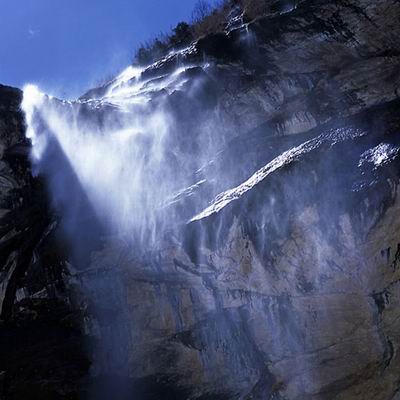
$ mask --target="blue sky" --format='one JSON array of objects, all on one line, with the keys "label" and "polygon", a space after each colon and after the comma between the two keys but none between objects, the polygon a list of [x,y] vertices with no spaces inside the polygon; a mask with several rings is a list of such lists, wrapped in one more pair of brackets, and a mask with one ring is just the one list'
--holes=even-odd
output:
[{"label": "blue sky", "polygon": [[189,19],[196,0],[0,0],[0,83],[20,87],[27,83],[37,83],[43,91],[65,98],[76,97],[109,75],[118,72],[130,63],[135,49],[139,44],[160,32],[166,32],[178,22]]}]

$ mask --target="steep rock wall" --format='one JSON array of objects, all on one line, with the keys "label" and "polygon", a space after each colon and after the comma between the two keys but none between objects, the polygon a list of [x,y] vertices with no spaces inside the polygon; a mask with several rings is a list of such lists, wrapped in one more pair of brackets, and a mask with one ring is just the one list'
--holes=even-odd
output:
[{"label": "steep rock wall", "polygon": [[[6,398],[78,398],[105,379],[89,377],[87,356],[81,345],[84,335],[93,344],[92,365],[105,375],[123,375],[112,384],[130,387],[142,398],[311,399],[396,399],[399,389],[398,330],[399,310],[399,172],[398,33],[399,3],[390,1],[309,1],[301,1],[290,13],[273,13],[227,33],[204,37],[189,50],[172,55],[145,70],[140,78],[150,84],[166,77],[180,65],[196,65],[205,59],[211,66],[207,69],[194,66],[182,72],[186,84],[166,95],[180,132],[185,131],[188,136],[171,138],[173,148],[196,151],[198,133],[206,121],[219,122],[220,148],[202,171],[194,173],[193,185],[173,199],[166,211],[174,215],[176,208],[183,208],[185,217],[152,248],[135,249],[122,237],[104,237],[84,269],[77,271],[69,263],[67,247],[57,238],[57,215],[49,206],[42,180],[31,175],[26,151],[23,118],[19,110],[21,92],[0,86],[0,111],[2,227],[1,314],[4,320],[0,332],[10,345],[0,358],[0,379]],[[82,97],[88,108],[82,112],[95,118],[119,111],[100,102],[106,88],[100,88]],[[17,355],[14,338],[27,345]],[[100,100],[94,113],[90,104],[96,96]],[[163,93],[152,93],[154,104]],[[209,178],[219,174],[216,184]],[[37,332],[28,342],[29,332]]]}]

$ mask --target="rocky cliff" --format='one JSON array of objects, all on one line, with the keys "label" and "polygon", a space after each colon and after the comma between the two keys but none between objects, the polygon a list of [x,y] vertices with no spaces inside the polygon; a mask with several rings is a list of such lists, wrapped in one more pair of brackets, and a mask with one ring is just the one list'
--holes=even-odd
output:
[{"label": "rocky cliff", "polygon": [[[48,185],[54,174],[31,174],[24,120],[19,108],[21,91],[0,86],[1,195],[0,391],[5,399],[74,399],[86,396],[155,399],[354,399],[395,400],[399,398],[400,233],[399,170],[400,163],[399,34],[400,3],[387,0],[333,1],[303,0],[287,8],[283,2],[274,2],[270,14],[220,34],[210,35],[142,70],[89,92],[73,105],[59,102],[51,106],[102,126],[112,116],[113,124],[123,125],[127,116],[125,104],[145,95],[150,105],[143,112],[167,111],[173,133],[167,139],[167,167],[152,177],[151,186],[162,192],[167,174],[173,174],[178,190],[164,201],[154,224],[157,238],[129,241],[126,235],[106,234],[100,226],[88,241],[85,226],[98,224],[99,214],[88,212],[85,195],[79,194],[78,222],[73,233],[84,246],[85,257],[76,263],[70,234],[61,234],[67,201],[54,201]],[[76,176],[59,185],[76,187]],[[142,150],[150,147],[144,140]]]}]

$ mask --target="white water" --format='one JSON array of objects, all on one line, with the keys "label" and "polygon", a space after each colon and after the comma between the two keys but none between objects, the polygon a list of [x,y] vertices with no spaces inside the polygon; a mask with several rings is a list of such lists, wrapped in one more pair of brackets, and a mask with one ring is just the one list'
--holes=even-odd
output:
[{"label": "white water", "polygon": [[[107,85],[107,90],[98,98],[73,102],[61,101],[41,92],[37,86],[29,85],[25,86],[22,108],[26,115],[27,129],[26,135],[32,142],[31,159],[34,173],[44,177],[56,209],[60,212],[66,238],[65,242],[70,246],[68,257],[72,277],[76,270],[83,271],[79,279],[85,299],[89,299],[97,308],[95,314],[105,318],[103,311],[111,306],[118,308],[119,314],[112,322],[112,329],[102,328],[98,331],[89,327],[90,334],[99,336],[98,347],[92,368],[92,374],[128,375],[127,349],[129,344],[128,319],[124,304],[118,300],[123,297],[119,284],[122,279],[118,263],[112,262],[106,267],[112,269],[112,275],[100,274],[85,280],[84,271],[90,271],[92,256],[106,226],[108,239],[113,240],[114,234],[136,252],[150,252],[159,237],[177,219],[166,203],[173,203],[178,208],[181,197],[188,196],[206,182],[198,179],[195,173],[202,165],[202,155],[191,150],[199,147],[207,160],[209,148],[214,148],[211,135],[219,136],[214,123],[205,119],[204,128],[197,123],[201,118],[197,114],[195,133],[189,136],[185,118],[180,126],[175,120],[168,105],[169,95],[186,83],[185,68],[177,68],[172,74],[147,80],[141,79],[142,69],[129,67]],[[201,141],[201,133],[205,137],[204,146],[193,146],[192,140]],[[186,143],[187,152],[177,147],[181,139]],[[106,288],[104,298],[97,298],[102,288]]]},{"label": "white water", "polygon": [[[135,233],[143,238],[146,230],[146,239],[155,238],[156,232],[161,230],[158,211],[164,207],[164,203],[182,190],[196,183],[190,176],[200,167],[211,149],[215,147],[210,132],[217,137],[215,125],[205,118],[204,128],[196,127],[205,137],[205,144],[200,146],[205,155],[186,154],[175,147],[177,142],[170,139],[172,134],[186,136],[189,132],[179,131],[167,105],[169,95],[182,88],[188,79],[184,72],[193,66],[178,67],[172,73],[147,79],[142,78],[144,69],[130,66],[108,84],[98,98],[80,100],[73,102],[59,100],[42,93],[38,87],[31,85],[25,86],[22,108],[26,115],[27,127],[27,136],[32,142],[31,158],[35,173],[40,174],[47,169],[48,174],[57,176],[57,186],[49,189],[58,197],[73,201],[75,194],[72,189],[63,185],[64,167],[61,160],[68,163],[98,218],[114,230]],[[196,140],[202,135],[195,134]]]},{"label": "white water", "polygon": [[[29,85],[25,87],[22,108],[26,115],[27,127],[27,137],[32,141],[32,163],[39,174],[46,161],[46,152],[51,151],[51,144],[55,141],[70,165],[96,213],[115,228],[127,230],[145,224],[148,226],[154,215],[155,209],[168,194],[166,192],[169,185],[157,181],[160,169],[164,165],[165,153],[165,141],[170,129],[170,122],[168,116],[161,107],[148,111],[148,91],[161,88],[152,86],[145,89],[142,82],[137,82],[142,70],[130,67],[111,83],[107,92],[100,102],[92,101],[81,103],[62,102],[45,95],[35,86]],[[99,124],[82,116],[84,106],[89,108],[89,113],[96,115],[96,111],[103,122]],[[102,114],[101,107],[111,104],[119,109]],[[65,187],[65,196],[75,196]],[[171,78],[164,82],[165,89],[171,84]],[[174,75],[179,75],[179,69]]]}]

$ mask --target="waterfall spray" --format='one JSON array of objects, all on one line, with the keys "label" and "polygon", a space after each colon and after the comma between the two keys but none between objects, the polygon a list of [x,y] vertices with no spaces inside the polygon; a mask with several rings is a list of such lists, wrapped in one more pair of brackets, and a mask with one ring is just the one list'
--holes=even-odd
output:
[{"label": "waterfall spray", "polygon": [[[130,67],[109,83],[100,97],[72,102],[62,101],[42,93],[35,85],[25,86],[22,108],[25,113],[27,126],[26,135],[32,142],[31,160],[35,173],[46,176],[49,188],[49,195],[62,218],[65,236],[71,247],[71,267],[73,279],[78,279],[89,308],[94,307],[95,320],[89,319],[86,324],[89,335],[98,337],[98,349],[93,356],[92,372],[94,376],[129,376],[127,349],[130,345],[130,323],[124,303],[123,275],[118,264],[107,264],[101,269],[98,262],[96,268],[107,272],[93,273],[89,256],[101,243],[103,235],[123,237],[130,249],[138,254],[149,252],[175,223],[186,224],[188,213],[179,203],[190,190],[198,190],[207,183],[207,179],[196,176],[203,162],[216,148],[213,136],[218,137],[214,124],[204,118],[204,126],[197,126],[198,134],[184,140],[186,151],[176,148],[176,138],[187,135],[184,129],[190,122],[190,116],[184,118],[183,124],[178,125],[171,109],[169,98],[186,84],[188,67],[179,67],[172,73],[164,77],[141,79],[142,69]],[[201,89],[201,84],[197,84],[186,92],[197,102],[196,91]],[[112,325],[107,310],[115,309]],[[103,398],[96,387],[94,399]],[[114,377],[109,383],[114,388]]]}]

